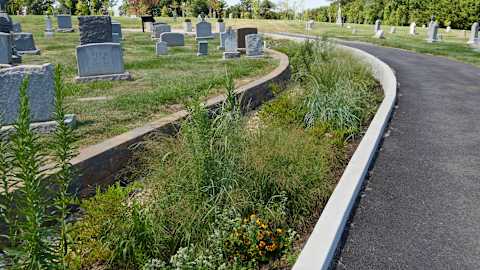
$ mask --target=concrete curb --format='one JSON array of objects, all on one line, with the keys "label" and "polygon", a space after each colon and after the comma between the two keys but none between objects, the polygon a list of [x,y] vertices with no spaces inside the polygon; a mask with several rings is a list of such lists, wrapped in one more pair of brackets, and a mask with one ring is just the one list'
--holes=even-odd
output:
[{"label": "concrete curb", "polygon": [[[156,134],[173,135],[177,133],[180,122],[188,116],[187,110],[182,110],[145,125],[81,150],[78,156],[72,160],[72,164],[75,170],[80,173],[72,183],[72,189],[78,192],[79,197],[85,197],[94,194],[97,186],[104,186],[114,183],[118,174],[131,159],[134,151],[141,143]],[[289,59],[285,54],[272,50],[267,50],[267,53],[275,59],[279,60],[279,66],[267,75],[235,90],[243,112],[257,108],[258,106],[274,97],[271,87],[272,84],[284,85],[290,77]],[[225,95],[220,95],[206,101],[206,105],[210,110],[214,110],[221,106],[225,100]]]},{"label": "concrete curb", "polygon": [[[340,48],[347,50],[370,66],[371,66],[374,77],[380,82],[384,91],[384,99],[379,107],[377,112],[346,168],[341,178],[329,199],[323,211],[293,268],[295,270],[306,270],[319,269],[326,270],[330,268],[336,249],[341,238],[355,202],[372,161],[377,151],[386,127],[388,123],[396,101],[397,91],[397,80],[393,70],[384,62],[372,55],[361,50],[342,45],[336,45]],[[274,38],[285,38],[302,41],[306,38],[316,38],[289,34],[266,34]]]}]

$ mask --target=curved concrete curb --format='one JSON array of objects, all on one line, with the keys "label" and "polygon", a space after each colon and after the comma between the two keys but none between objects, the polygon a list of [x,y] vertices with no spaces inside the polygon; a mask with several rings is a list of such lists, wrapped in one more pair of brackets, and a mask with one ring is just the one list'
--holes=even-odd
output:
[{"label": "curved concrete curb", "polygon": [[[384,62],[372,55],[361,50],[341,45],[336,45],[340,48],[347,50],[366,63],[371,66],[374,77],[380,82],[384,91],[384,98],[375,116],[352,157],[335,189],[329,199],[323,211],[293,268],[295,270],[329,269],[338,244],[351,213],[352,209],[372,161],[378,149],[381,140],[393,110],[395,104],[397,92],[397,80],[393,70]],[[314,39],[316,37],[301,36],[286,34],[266,34],[274,38],[285,38],[302,41],[306,38],[310,38]]]},{"label": "curved concrete curb", "polygon": [[[175,134],[178,130],[180,122],[186,118],[188,114],[186,110],[182,110],[145,125],[109,139],[100,143],[81,150],[78,156],[72,160],[72,164],[75,170],[80,173],[73,182],[72,189],[76,190],[81,197],[89,196],[95,192],[97,186],[102,186],[114,183],[119,172],[131,159],[135,148],[143,141],[155,134],[162,134],[171,135]],[[272,84],[283,86],[290,77],[289,59],[285,54],[272,50],[266,52],[275,59],[279,60],[279,66],[267,75],[235,90],[239,99],[242,110],[244,112],[254,109],[264,102],[273,98],[274,94],[271,88]],[[221,106],[225,100],[225,96],[221,95],[210,99],[205,103],[209,110],[214,110]]]}]

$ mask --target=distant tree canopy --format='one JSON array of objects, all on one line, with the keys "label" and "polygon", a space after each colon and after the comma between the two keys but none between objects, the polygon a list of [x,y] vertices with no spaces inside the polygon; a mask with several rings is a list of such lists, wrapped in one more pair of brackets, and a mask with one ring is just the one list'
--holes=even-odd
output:
[{"label": "distant tree canopy", "polygon": [[407,25],[412,22],[419,24],[427,24],[433,14],[441,25],[459,29],[469,29],[474,22],[479,20],[480,14],[480,0],[333,0],[330,6],[318,8],[310,11],[310,16],[320,21],[329,22],[334,22],[336,19],[338,4],[341,4],[342,14],[346,21],[352,23],[366,23],[373,24],[375,20],[380,19],[386,24],[397,25]]}]

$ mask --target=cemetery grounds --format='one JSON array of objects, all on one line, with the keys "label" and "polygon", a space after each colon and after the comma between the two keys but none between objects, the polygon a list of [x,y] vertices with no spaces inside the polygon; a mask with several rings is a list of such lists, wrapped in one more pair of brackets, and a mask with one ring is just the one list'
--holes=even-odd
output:
[{"label": "cemetery grounds", "polygon": [[[140,28],[139,18],[123,25],[125,19],[115,18],[121,20],[124,38],[123,42],[125,70],[131,73],[134,81],[109,81],[86,83],[75,83],[74,78],[77,74],[77,66],[74,48],[79,45],[79,31],[72,33],[56,33],[52,39],[46,39],[43,34],[45,20],[43,16],[12,16],[13,20],[21,23],[23,30],[34,34],[36,46],[41,49],[41,55],[23,55],[23,64],[42,64],[46,63],[61,64],[64,70],[64,78],[66,85],[66,103],[69,113],[75,113],[79,122],[76,130],[81,148],[120,134],[183,108],[182,104],[193,98],[205,99],[220,94],[226,69],[232,74],[239,86],[268,73],[278,65],[277,61],[270,58],[251,60],[243,58],[237,61],[221,62],[222,52],[216,49],[220,42],[216,39],[209,43],[209,55],[205,57],[196,57],[195,38],[186,36],[186,47],[171,47],[167,56],[155,57],[155,42],[151,40],[150,33],[132,32],[124,29],[131,27]],[[75,16],[71,20],[74,26],[78,24]]]}]

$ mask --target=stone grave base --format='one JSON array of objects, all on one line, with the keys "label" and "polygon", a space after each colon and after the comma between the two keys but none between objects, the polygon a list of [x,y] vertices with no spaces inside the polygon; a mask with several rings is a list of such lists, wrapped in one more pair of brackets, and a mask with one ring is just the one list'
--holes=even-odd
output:
[{"label": "stone grave base", "polygon": [[266,56],[263,54],[259,55],[250,55],[252,56],[246,55],[246,58],[253,59],[258,59],[263,58]]},{"label": "stone grave base", "polygon": [[215,38],[215,36],[211,35],[213,36],[203,37],[199,37],[201,38],[196,37],[195,40],[197,41],[210,40]]},{"label": "stone grave base", "polygon": [[429,43],[433,43],[438,42],[441,40],[437,39],[427,39],[428,44]]},{"label": "stone grave base", "polygon": [[56,32],[65,33],[75,32],[76,31],[72,28],[60,28],[62,29],[58,28],[60,29],[56,29]]},{"label": "stone grave base", "polygon": [[41,53],[40,49],[35,49],[37,50],[21,51],[17,51],[17,53],[21,55],[28,54],[36,55],[40,55],[40,51]]},{"label": "stone grave base", "polygon": [[223,55],[223,59],[225,60],[229,59],[240,58],[240,52],[224,52]]},{"label": "stone grave base", "polygon": [[[30,125],[31,129],[37,133],[42,133],[42,134],[54,132],[57,126],[57,125],[56,121],[48,121],[44,122],[37,122],[33,123]],[[72,129],[76,127],[77,122],[76,117],[76,115],[72,114],[69,114],[65,115],[64,123],[68,125]],[[4,135],[12,133],[14,131],[14,127],[13,125],[9,125],[7,126],[3,126],[0,130],[0,135],[4,136]]]},{"label": "stone grave base", "polygon": [[75,79],[76,82],[85,83],[83,82],[103,81],[108,81],[127,80],[131,80],[133,79],[130,73],[128,72],[124,72],[126,73],[117,74],[113,74],[101,75],[91,76],[81,77],[77,76]]}]

